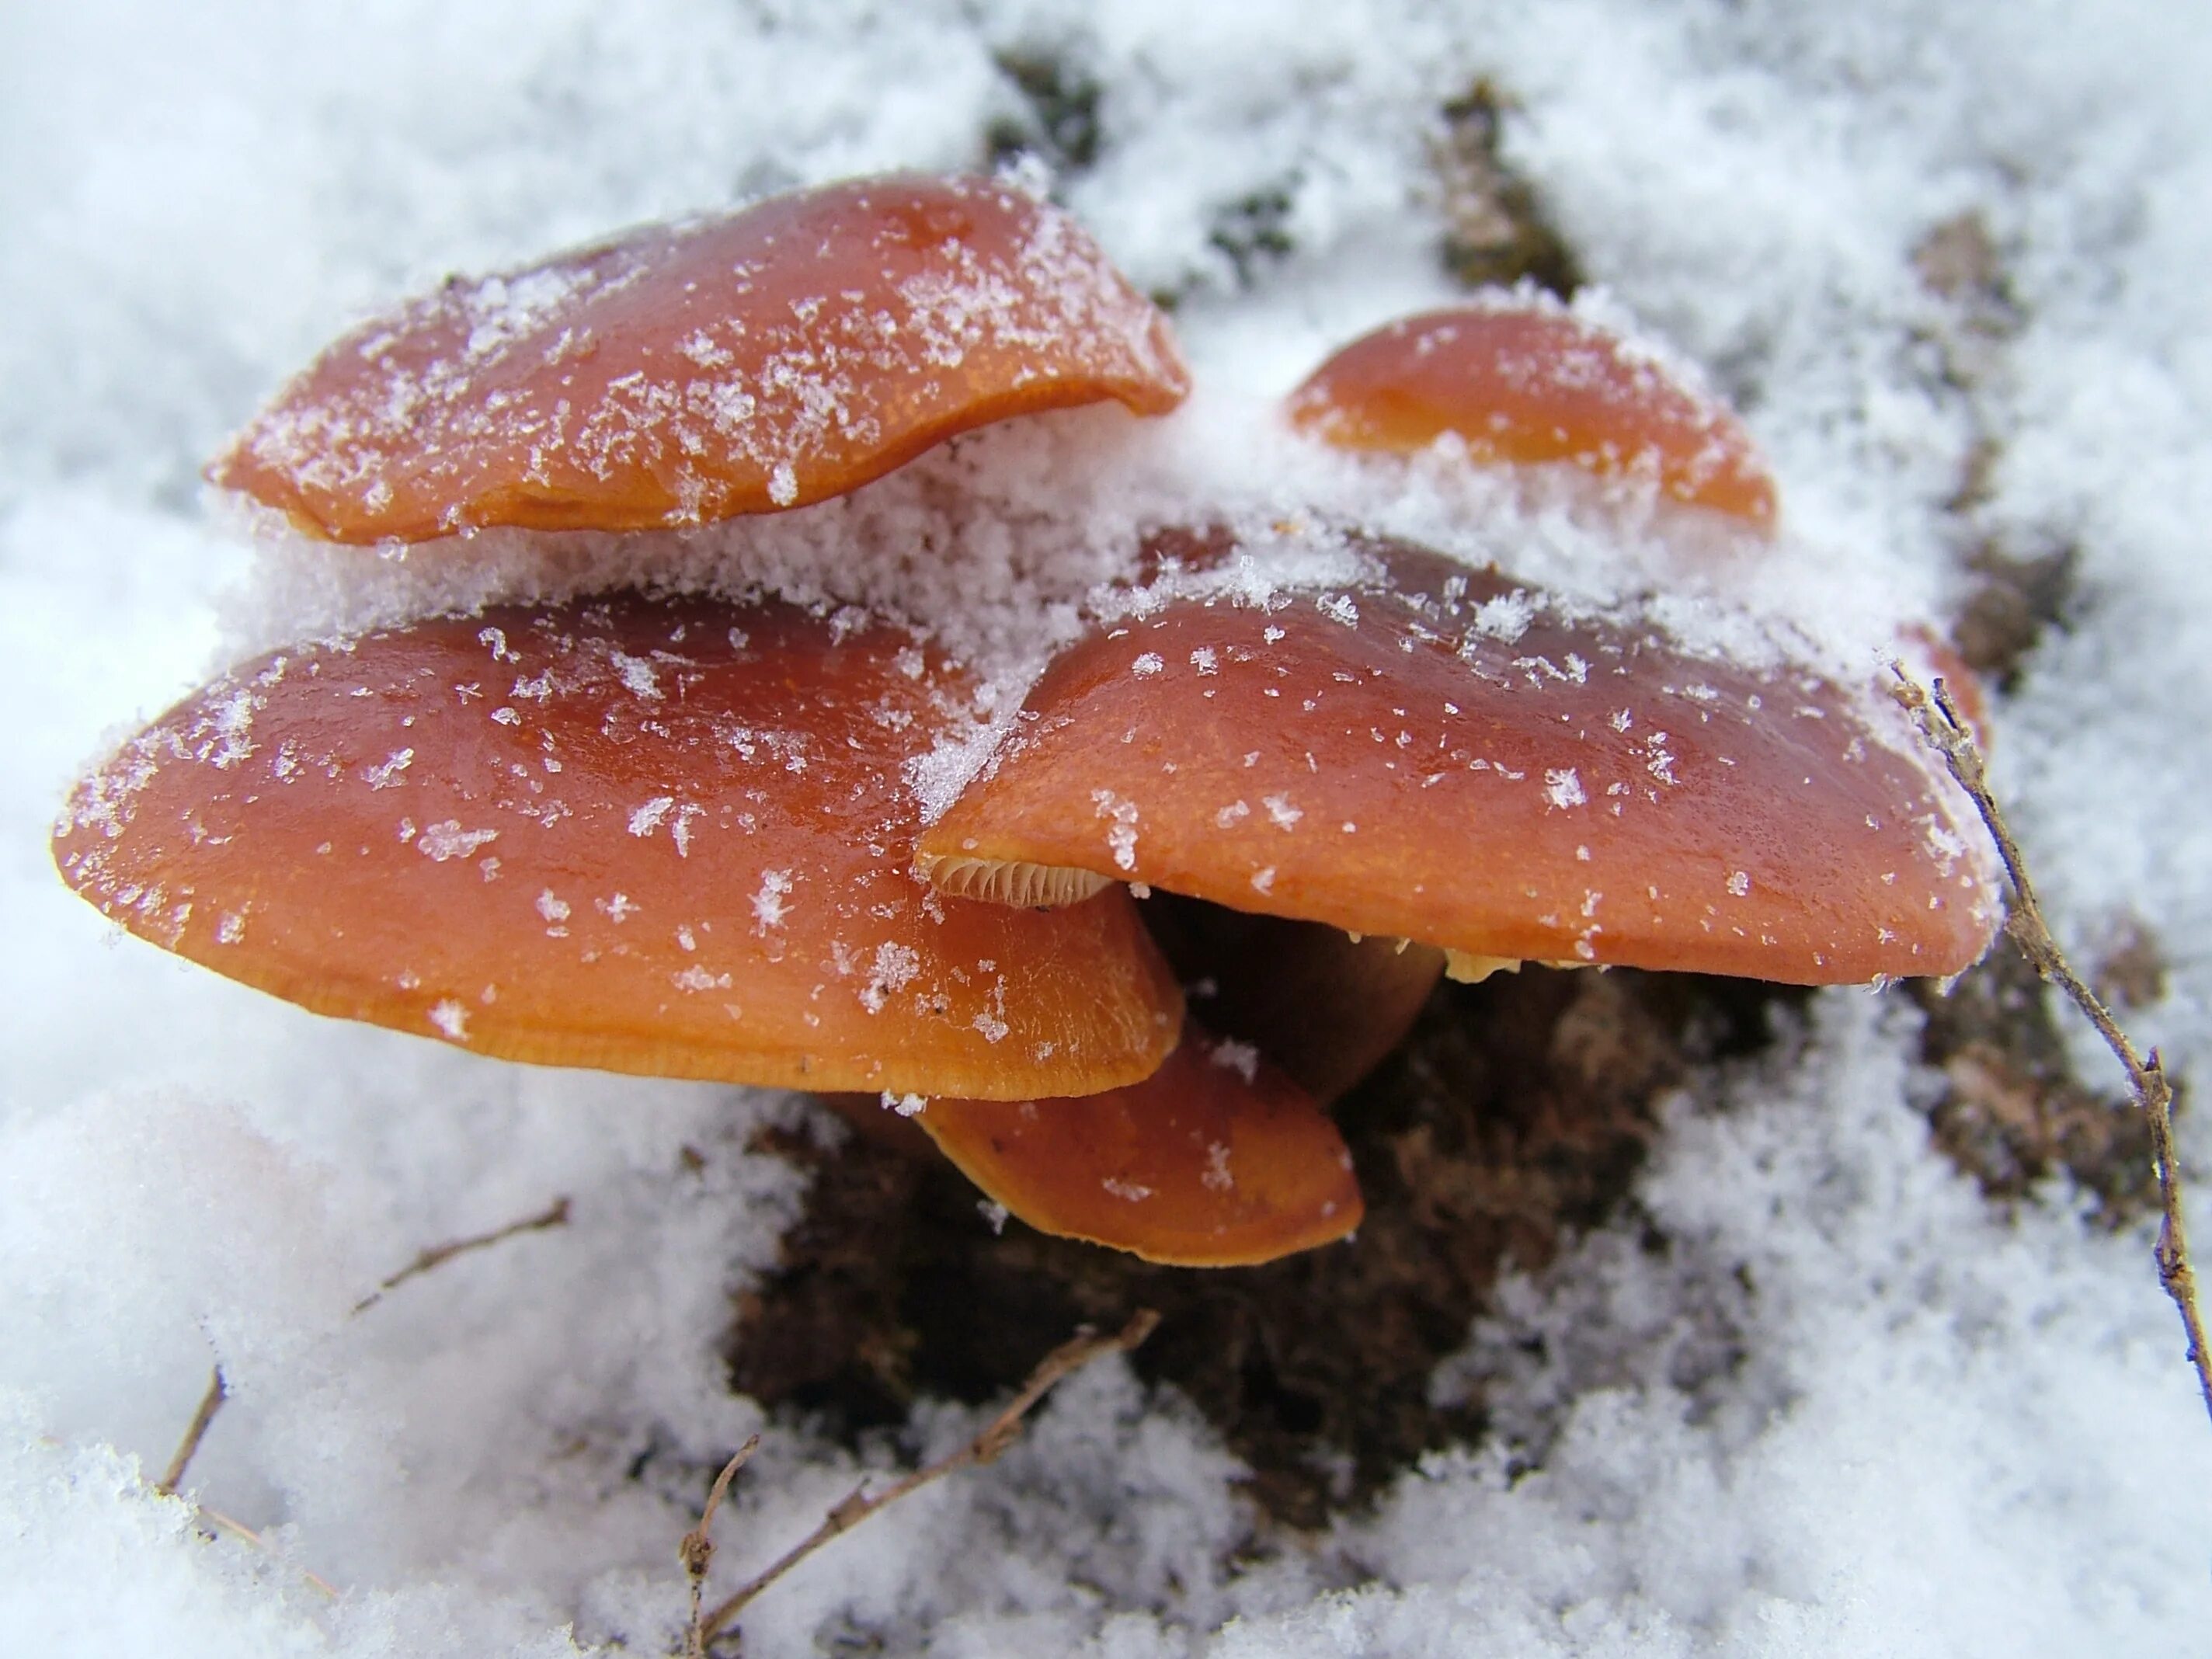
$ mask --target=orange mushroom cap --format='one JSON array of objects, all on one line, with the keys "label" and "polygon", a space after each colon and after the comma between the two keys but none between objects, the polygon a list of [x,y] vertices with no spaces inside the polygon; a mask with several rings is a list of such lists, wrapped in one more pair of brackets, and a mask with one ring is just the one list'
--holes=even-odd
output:
[{"label": "orange mushroom cap", "polygon": [[1345,449],[1412,453],[1449,433],[1460,438],[1477,462],[1514,464],[1571,463],[1603,478],[1650,477],[1668,497],[1769,526],[1777,514],[1776,488],[1747,430],[1725,406],[1691,386],[1658,359],[1557,303],[1516,295],[1510,300],[1436,311],[1394,322],[1352,343],[1333,356],[1291,395],[1287,410],[1293,424]]},{"label": "orange mushroom cap", "polygon": [[1030,694],[1016,734],[919,843],[920,867],[942,879],[1011,864],[1135,881],[1234,907],[1437,944],[1464,957],[1619,963],[1819,984],[1959,971],[1984,951],[1996,921],[1990,866],[1950,791],[1865,698],[1800,669],[1748,667],[1692,653],[1651,629],[1574,617],[1495,572],[1473,572],[1403,544],[1365,543],[1371,577],[1346,591],[1278,594],[1264,607],[1225,598],[1183,598],[1094,634],[1055,660]]},{"label": "orange mushroom cap", "polygon": [[966,673],[895,625],[815,617],[789,605],[620,596],[549,607],[511,607],[265,656],[169,711],[77,787],[52,846],[65,879],[121,925],[202,964],[317,1011],[385,1024],[509,1059],[799,1087],[888,1089],[997,1097],[1081,1094],[1148,1076],[1176,1040],[1181,996],[1123,894],[1048,915],[940,898],[910,873],[917,810],[900,769],[951,727],[970,687]]},{"label": "orange mushroom cap", "polygon": [[930,1099],[916,1119],[945,1155],[988,1195],[1040,1231],[1109,1245],[1157,1262],[1188,1266],[1253,1265],[1344,1237],[1364,1213],[1349,1152],[1332,1121],[1307,1095],[1244,1045],[1213,1039],[1194,1029],[1156,1074],[1142,1083],[1076,1099],[1016,1102]]},{"label": "orange mushroom cap", "polygon": [[614,240],[498,276],[457,281],[332,345],[210,467],[210,479],[287,513],[305,532],[339,542],[419,541],[484,526],[639,531],[798,507],[853,490],[957,433],[1017,415],[1113,399],[1143,415],[1171,410],[1187,392],[1188,378],[1162,314],[1124,282],[1084,231],[1059,210],[986,181],[890,175],[773,198],[727,216],[637,228]]}]

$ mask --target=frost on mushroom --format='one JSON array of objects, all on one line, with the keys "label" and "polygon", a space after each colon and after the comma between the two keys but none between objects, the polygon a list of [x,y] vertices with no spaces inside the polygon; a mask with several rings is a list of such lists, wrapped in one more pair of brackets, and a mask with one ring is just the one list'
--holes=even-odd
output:
[{"label": "frost on mushroom", "polygon": [[1291,398],[1291,422],[1348,450],[1413,453],[1454,434],[1477,462],[1530,465],[1565,462],[1602,478],[1647,481],[1668,498],[1768,526],[1777,514],[1775,486],[1747,433],[1732,411],[1692,384],[1686,372],[1540,295],[1516,294],[1394,322],[1344,347],[1312,374]]},{"label": "frost on mushroom", "polygon": [[1146,1077],[1176,1042],[1181,999],[1124,893],[1047,914],[939,898],[910,873],[917,809],[899,781],[902,762],[932,744],[969,690],[965,674],[933,651],[910,676],[915,639],[887,623],[842,631],[793,606],[623,596],[544,609],[507,608],[269,656],[212,684],[165,715],[78,787],[54,840],[55,858],[72,886],[131,930],[219,971],[307,1006],[520,1060],[753,1083],[1004,1097],[1084,1093]]},{"label": "frost on mushroom", "polygon": [[933,1099],[916,1119],[950,1159],[992,1199],[1040,1231],[1123,1249],[1152,1261],[1186,1266],[1246,1266],[1335,1241],[1356,1228],[1364,1209],[1348,1151],[1332,1121],[1302,1089],[1246,1049],[1192,1030],[1159,1071],[1145,1082],[1079,1099],[1005,1102]]},{"label": "frost on mushroom", "polygon": [[[919,843],[921,857],[1088,871],[1231,906],[1444,946],[1467,970],[1524,959],[1678,969],[1810,984],[1958,971],[1980,955],[1996,924],[1989,866],[1954,795],[1870,697],[1791,665],[1750,666],[1692,653],[1650,626],[1577,617],[1494,571],[1474,573],[1404,544],[1366,543],[1369,576],[1351,590],[1171,599],[1096,632],[1058,659],[1033,690],[1013,738]],[[1139,658],[1186,665],[1202,649],[1214,665],[1209,674],[1131,672]],[[1118,826],[1088,810],[1106,792],[1129,809]]]},{"label": "frost on mushroom", "polygon": [[1164,413],[1182,399],[1188,379],[1161,315],[1118,275],[1080,228],[1057,210],[989,182],[893,175],[773,198],[731,215],[654,226],[516,272],[447,285],[330,347],[210,468],[211,480],[283,511],[308,532],[338,542],[416,541],[485,526],[623,530],[680,526],[800,506],[850,491],[958,432],[1021,414],[1114,399],[1140,414]]},{"label": "frost on mushroom", "polygon": [[[977,678],[905,628],[762,602],[616,596],[436,620],[263,658],[173,709],[79,787],[54,848],[70,883],[133,932],[293,1001],[513,1058],[894,1097],[1000,1202],[1039,1226],[1182,1262],[1255,1261],[1345,1236],[1360,1212],[1343,1145],[1322,1109],[1402,1036],[1447,960],[1464,976],[1525,958],[1687,968],[1807,981],[1954,971],[1989,937],[1988,875],[1941,786],[1847,690],[1808,672],[1711,660],[1644,625],[1571,616],[1541,595],[1403,545],[1353,539],[1359,578],[1331,588],[1176,586],[1205,562],[1164,556],[1173,532],[1145,551],[1158,585],[1048,665],[1000,752],[926,835],[908,767],[974,738]],[[419,541],[489,526],[648,532],[827,501],[982,422],[1103,400],[1156,415],[1182,398],[1186,379],[1164,321],[1059,211],[994,185],[897,177],[831,185],[447,288],[337,343],[244,434],[210,474],[331,541]],[[1292,399],[1292,421],[1350,450],[1410,452],[1452,434],[1477,462],[1562,463],[1765,526],[1774,492],[1740,424],[1658,360],[1559,307],[1522,297],[1412,319],[1346,347]],[[1174,970],[1141,925],[1122,882],[1208,902],[1158,906]],[[1203,985],[1219,1030],[1184,1043],[1178,974]],[[1237,550],[1227,532],[1182,539],[1212,557]]]}]

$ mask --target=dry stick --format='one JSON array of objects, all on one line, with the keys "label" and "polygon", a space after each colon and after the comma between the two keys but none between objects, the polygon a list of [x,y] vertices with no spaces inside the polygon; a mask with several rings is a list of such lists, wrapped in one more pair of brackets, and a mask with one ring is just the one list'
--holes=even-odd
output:
[{"label": "dry stick", "polygon": [[548,1230],[568,1224],[571,1200],[565,1195],[556,1199],[545,1211],[509,1224],[493,1231],[446,1243],[422,1249],[410,1263],[380,1282],[380,1286],[357,1303],[352,1310],[356,1316],[376,1304],[386,1294],[410,1279],[428,1272],[456,1256],[488,1247],[526,1232]]},{"label": "dry stick", "polygon": [[750,1458],[761,1443],[757,1432],[748,1438],[726,1464],[711,1489],[697,1526],[679,1541],[678,1554],[689,1583],[690,1608],[685,1659],[705,1659],[708,1637],[702,1627],[702,1612],[703,1584],[713,1559],[714,1546],[709,1534],[713,1520],[735,1474]]},{"label": "dry stick", "polygon": [[[195,1504],[198,1517],[218,1529],[229,1532],[264,1553],[275,1553],[261,1534],[233,1518],[204,1504]],[[295,1562],[289,1564],[294,1571],[328,1599],[334,1601],[342,1599],[342,1593],[330,1582],[311,1570]]]},{"label": "dry stick", "polygon": [[155,1491],[162,1497],[174,1496],[216,1414],[228,1396],[224,1374],[219,1364],[212,1370],[210,1383],[166,1471],[155,1485]]},{"label": "dry stick", "polygon": [[[213,1369],[210,1382],[167,1470],[154,1488],[162,1497],[174,1496],[212,1420],[228,1396],[227,1385],[220,1365]],[[268,1553],[270,1547],[260,1534],[237,1520],[202,1503],[193,1502],[195,1517],[217,1531],[227,1531],[256,1548]],[[333,1585],[311,1570],[295,1563],[294,1570],[329,1599],[338,1599],[340,1593]]]},{"label": "dry stick", "polygon": [[1158,1312],[1142,1309],[1116,1334],[1104,1337],[1086,1330],[1054,1350],[1037,1366],[1010,1404],[965,1446],[872,1494],[863,1484],[831,1509],[816,1530],[714,1608],[702,1621],[695,1616],[692,1629],[699,1654],[755,1598],[812,1553],[875,1513],[922,1486],[963,1468],[992,1462],[1018,1440],[1024,1417],[1060,1380],[1109,1352],[1128,1352],[1142,1344],[1159,1322]]},{"label": "dry stick", "polygon": [[1935,678],[1933,696],[1899,668],[1895,694],[1973,802],[1996,845],[2015,896],[2005,928],[2044,980],[2060,988],[2089,1020],[2128,1073],[2131,1092],[2147,1116],[2163,1214],[2155,1255],[2160,1282],[2178,1309],[2209,1414],[2212,1413],[2212,1346],[2209,1348],[2186,1240],[2182,1186],[2172,1125],[2172,1090],[2156,1048],[2141,1055],[2100,999],[2069,965],[2045,923],[2018,847],[1988,787],[1984,757],[1942,678]]},{"label": "dry stick", "polygon": [[[519,1234],[565,1224],[569,1218],[570,1200],[562,1195],[544,1212],[510,1224],[490,1233],[453,1241],[424,1249],[405,1267],[383,1280],[377,1289],[355,1304],[351,1313],[357,1315],[374,1305],[391,1290],[461,1254],[483,1248]],[[219,1364],[214,1368],[209,1385],[168,1467],[153,1489],[163,1497],[174,1495],[219,1409],[228,1396],[226,1380]],[[269,1547],[258,1532],[204,1504],[194,1504],[198,1518],[264,1551]],[[301,1575],[325,1595],[335,1600],[340,1594],[330,1583],[311,1571],[300,1566]],[[723,1477],[726,1482],[741,1457]]]}]

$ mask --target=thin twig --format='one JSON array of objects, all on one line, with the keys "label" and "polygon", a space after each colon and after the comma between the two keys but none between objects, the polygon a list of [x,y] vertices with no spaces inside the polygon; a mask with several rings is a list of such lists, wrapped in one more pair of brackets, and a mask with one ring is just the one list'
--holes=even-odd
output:
[{"label": "thin twig", "polygon": [[214,1418],[228,1395],[223,1373],[219,1364],[212,1370],[210,1383],[167,1468],[155,1486],[155,1492],[165,1497],[175,1494]]},{"label": "thin twig", "polygon": [[[195,1504],[197,1516],[217,1530],[227,1531],[257,1549],[273,1555],[274,1552],[262,1535],[230,1516],[204,1504]],[[341,1592],[327,1580],[312,1571],[295,1562],[289,1565],[328,1600],[341,1600]]]},{"label": "thin twig", "polygon": [[1935,678],[1932,695],[1899,668],[1896,695],[1973,802],[1995,841],[2015,897],[2005,927],[2043,980],[2058,987],[2087,1018],[2127,1073],[2131,1091],[2147,1117],[2163,1214],[2154,1255],[2160,1281],[2181,1316],[2187,1346],[2209,1413],[2212,1414],[2212,1348],[2208,1344],[2186,1240],[2184,1200],[2172,1120],[2172,1089],[2156,1049],[2141,1054],[2099,998],[2069,965],[2044,919],[2021,850],[1988,787],[1984,759],[1942,678]]},{"label": "thin twig", "polygon": [[831,1508],[816,1530],[715,1607],[702,1621],[695,1615],[691,1629],[700,1653],[761,1593],[820,1548],[883,1509],[922,1486],[968,1466],[988,1464],[1003,1454],[1019,1437],[1024,1416],[1063,1378],[1109,1352],[1129,1352],[1143,1343],[1158,1323],[1158,1313],[1146,1309],[1134,1315],[1119,1333],[1104,1336],[1086,1330],[1056,1349],[1038,1365],[1008,1406],[965,1446],[872,1493],[863,1484]]},{"label": "thin twig", "polygon": [[352,1311],[357,1315],[377,1304],[386,1294],[410,1279],[428,1272],[456,1256],[486,1248],[523,1233],[548,1230],[567,1224],[570,1212],[570,1199],[564,1195],[555,1200],[546,1210],[483,1234],[444,1243],[422,1250],[410,1262],[383,1280],[377,1288],[356,1304]]},{"label": "thin twig", "polygon": [[[556,1200],[545,1211],[510,1224],[494,1231],[428,1248],[353,1306],[356,1316],[375,1305],[389,1291],[459,1255],[487,1247],[519,1234],[563,1225],[569,1219],[570,1200],[565,1195]],[[228,1396],[226,1379],[219,1364],[213,1370],[209,1385],[168,1467],[154,1488],[161,1496],[174,1496],[219,1409]],[[198,1517],[217,1530],[228,1532],[265,1552],[269,1547],[259,1534],[228,1516],[199,1503],[193,1505]],[[296,1568],[307,1580],[331,1599],[337,1599],[340,1593],[331,1583],[306,1568]],[[725,1484],[735,1468],[724,1474]]]},{"label": "thin twig", "polygon": [[713,1559],[714,1547],[710,1535],[711,1524],[734,1476],[750,1458],[761,1443],[758,1433],[750,1435],[723,1467],[706,1500],[698,1525],[679,1541],[678,1554],[689,1583],[690,1612],[685,1652],[687,1659],[705,1659],[708,1638],[702,1627],[702,1595],[704,1581]]}]

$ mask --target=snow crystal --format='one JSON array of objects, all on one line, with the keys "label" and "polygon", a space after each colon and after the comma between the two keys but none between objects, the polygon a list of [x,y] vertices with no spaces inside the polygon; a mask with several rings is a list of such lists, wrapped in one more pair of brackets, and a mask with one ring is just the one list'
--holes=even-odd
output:
[{"label": "snow crystal", "polygon": [[394,751],[381,763],[364,769],[363,776],[372,789],[380,790],[401,784],[404,781],[401,775],[413,763],[414,750],[409,748]]},{"label": "snow crystal", "polygon": [[890,941],[878,945],[870,963],[868,978],[858,993],[862,1006],[871,1012],[879,1012],[891,994],[902,989],[915,979],[921,969],[921,958],[914,948]]},{"label": "snow crystal", "polygon": [[1211,1063],[1224,1069],[1234,1072],[1248,1084],[1255,1080],[1260,1059],[1259,1050],[1253,1045],[1231,1039],[1222,1039],[1214,1042],[1207,1053]]},{"label": "snow crystal", "polygon": [[441,863],[454,858],[471,856],[481,848],[499,838],[499,831],[489,829],[465,830],[458,820],[449,819],[423,828],[414,843],[417,850],[434,861]]},{"label": "snow crystal", "polygon": [[1097,816],[1110,820],[1106,833],[1106,842],[1116,867],[1126,872],[1134,869],[1139,811],[1135,803],[1121,799],[1109,789],[1093,790],[1092,798]]},{"label": "snow crystal", "polygon": [[786,899],[794,888],[794,875],[790,870],[768,870],[763,872],[760,885],[750,901],[758,929],[766,930],[781,927],[788,908]]}]

